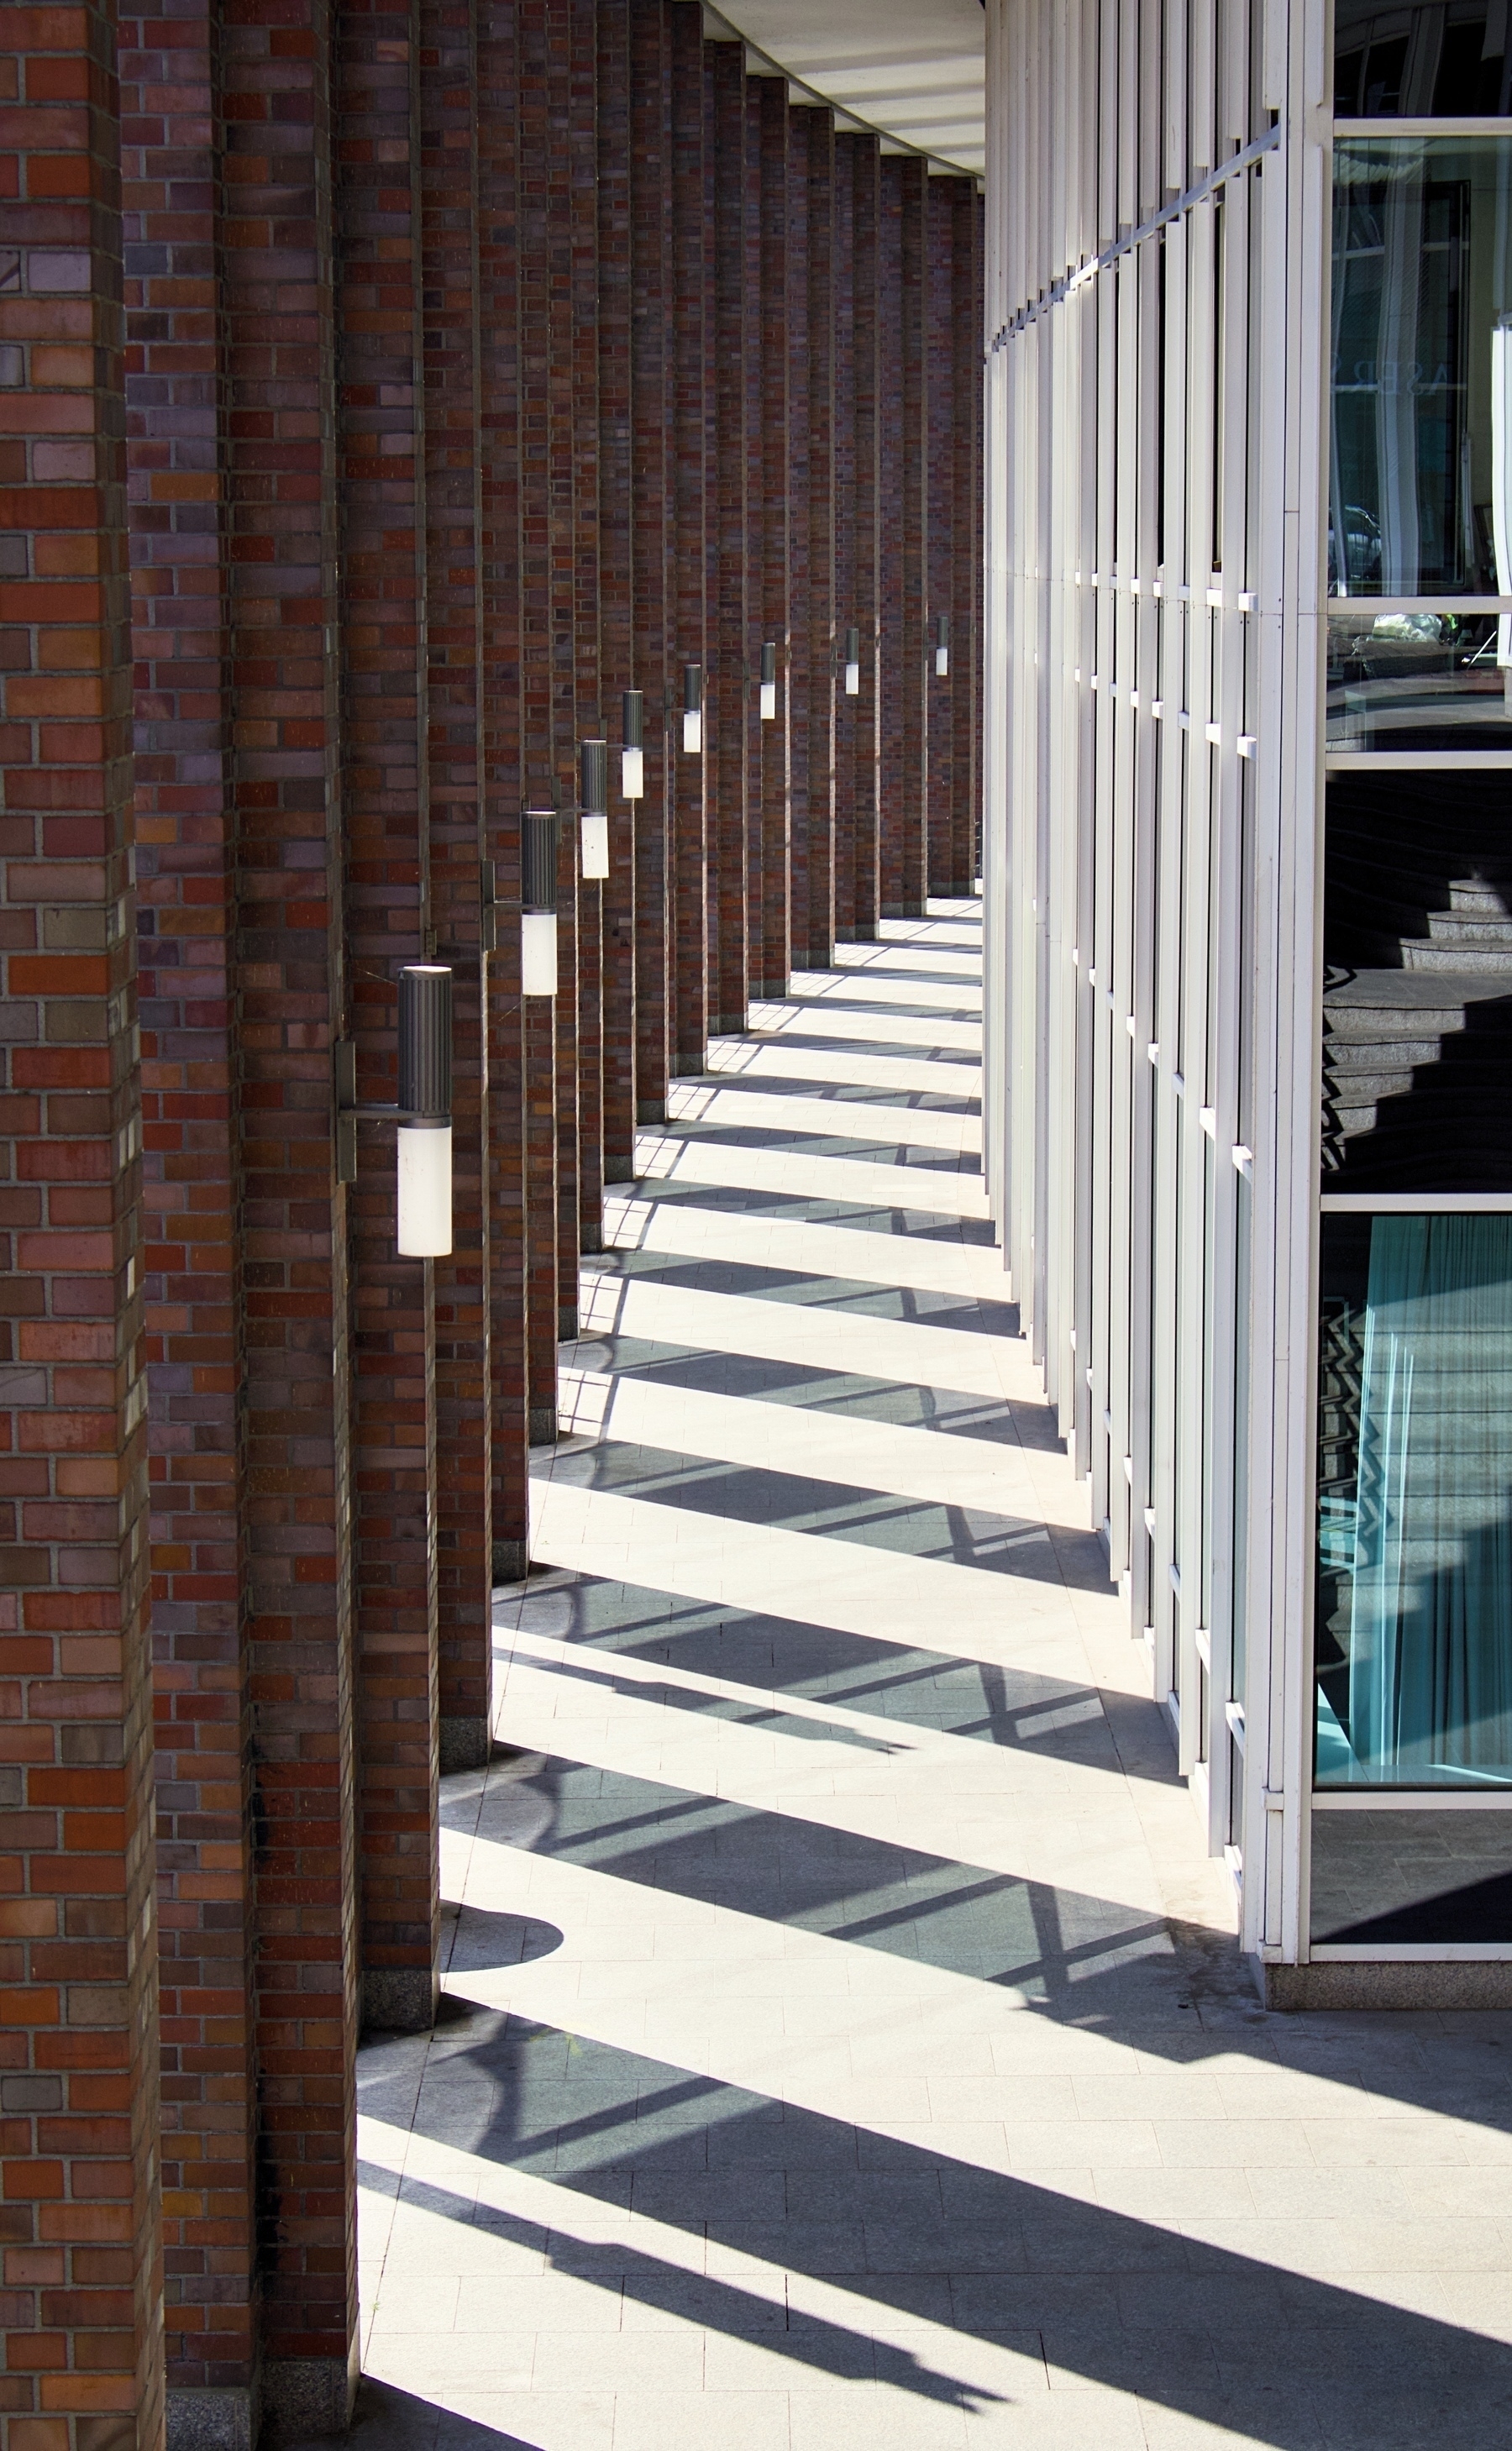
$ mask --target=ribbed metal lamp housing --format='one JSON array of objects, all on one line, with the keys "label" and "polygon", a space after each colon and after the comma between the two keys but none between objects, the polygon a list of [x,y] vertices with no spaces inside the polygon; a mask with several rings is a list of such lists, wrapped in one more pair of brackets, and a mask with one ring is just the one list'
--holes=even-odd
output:
[{"label": "ribbed metal lamp housing", "polygon": [[414,965],[402,968],[399,979],[399,1107],[409,1114],[442,1122],[450,1116],[452,1096],[452,1029],[453,974],[449,966]]},{"label": "ribbed metal lamp housing", "polygon": [[555,810],[531,810],[524,812],[521,822],[522,908],[525,912],[555,912],[557,908],[557,879],[560,830],[560,819]]}]

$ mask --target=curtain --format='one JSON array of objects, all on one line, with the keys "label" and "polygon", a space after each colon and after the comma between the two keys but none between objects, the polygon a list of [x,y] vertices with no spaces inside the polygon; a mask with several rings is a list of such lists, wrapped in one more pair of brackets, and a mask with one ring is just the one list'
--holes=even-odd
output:
[{"label": "curtain", "polygon": [[1512,1216],[1404,1215],[1373,1219],[1362,1351],[1357,1520],[1348,1635],[1348,1778],[1372,1784],[1438,1784],[1512,1778]]}]

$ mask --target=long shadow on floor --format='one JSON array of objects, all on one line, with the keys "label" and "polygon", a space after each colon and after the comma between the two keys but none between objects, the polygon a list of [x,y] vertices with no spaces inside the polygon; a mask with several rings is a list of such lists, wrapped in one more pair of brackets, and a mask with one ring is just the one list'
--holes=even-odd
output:
[{"label": "long shadow on floor", "polygon": [[618,2206],[842,2288],[874,2309],[874,2329],[887,2335],[890,2316],[930,2320],[1001,2344],[1038,2342],[1052,2366],[1284,2451],[1417,2451],[1449,2434],[1488,2447],[1512,2442],[1512,2348],[1445,2320],[1384,2305],[1340,2283],[1285,2272],[1250,2257],[609,2045],[456,2000],[460,2021],[438,2031],[419,2088],[406,2065],[386,2077],[382,2049],[363,2055],[363,2111],[494,2163],[551,2179],[564,2194],[560,2232],[424,2181],[403,2181],[408,2202],[544,2249],[547,2265],[715,2330],[756,2339],[803,2366],[970,2404],[972,2396],[915,2354],[741,2287],[738,2278],[692,2274],[615,2242],[577,2244],[567,2206],[579,2197],[587,2218]]},{"label": "long shadow on floor", "polygon": [[[542,1579],[500,1604],[499,1648],[507,1647],[506,1618],[533,1635],[582,1648],[584,1673],[610,1673],[619,1655],[746,1688],[753,1698],[727,1707],[766,1711],[760,1696],[783,1694],[929,1731],[1071,1759],[1111,1760],[1098,1735],[1104,1714],[1096,1691],[1076,1679],[984,1661],[717,1603],[681,1600],[656,1590],[601,1578],[565,1574]],[[724,1708],[671,1683],[638,1689],[677,1707]],[[1177,1784],[1168,1746],[1161,1756],[1161,1782]]]}]

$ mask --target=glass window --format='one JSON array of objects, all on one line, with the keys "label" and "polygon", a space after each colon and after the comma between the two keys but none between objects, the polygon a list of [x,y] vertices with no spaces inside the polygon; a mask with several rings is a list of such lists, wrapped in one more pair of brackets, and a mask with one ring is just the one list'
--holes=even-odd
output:
[{"label": "glass window", "polygon": [[1507,0],[1422,0],[1422,4],[1383,9],[1378,0],[1335,0],[1335,114],[1341,118],[1390,116],[1487,116],[1508,112]]},{"label": "glass window", "polygon": [[1503,1944],[1512,1939],[1512,1812],[1503,1809],[1404,1809],[1399,1804],[1388,1810],[1321,1810],[1312,1817],[1311,1940],[1338,1945]]},{"label": "glass window", "polygon": [[1367,598],[1348,614],[1330,613],[1327,628],[1326,741],[1329,750],[1367,753],[1437,750],[1512,750],[1512,655],[1503,655],[1503,635],[1512,625],[1505,617],[1424,610],[1374,613]]},{"label": "glass window", "polygon": [[1315,1776],[1319,1787],[1462,1787],[1512,1782],[1512,1214],[1325,1216],[1320,1366]]},{"label": "glass window", "polygon": [[[1512,141],[1492,137],[1383,138],[1341,139],[1335,149],[1332,370],[1328,587],[1334,597],[1512,594]],[[1511,618],[1500,626],[1494,653],[1499,672],[1512,664]]]}]

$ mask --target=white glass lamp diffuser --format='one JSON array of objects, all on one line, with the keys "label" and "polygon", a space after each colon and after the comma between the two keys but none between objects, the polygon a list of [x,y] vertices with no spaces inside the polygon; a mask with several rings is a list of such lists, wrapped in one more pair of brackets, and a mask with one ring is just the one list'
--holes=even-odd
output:
[{"label": "white glass lamp diffuser", "polygon": [[585,880],[605,879],[609,875],[608,785],[608,745],[605,739],[588,739],[579,743],[579,833],[581,874]]},{"label": "white glass lamp diffuser", "polygon": [[409,965],[400,972],[397,1247],[402,1256],[443,1257],[452,1251],[452,1138],[451,1112],[452,1032],[452,971],[447,966]]},{"label": "white glass lamp diffuser", "polygon": [[945,677],[949,673],[950,618],[948,614],[940,614],[935,618],[934,670],[936,676]]},{"label": "white glass lamp diffuser", "polygon": [[560,821],[554,810],[527,810],[521,819],[522,893],[521,938],[521,993],[527,997],[556,997],[558,982],[557,930],[557,873]]},{"label": "white glass lamp diffuser", "polygon": [[702,666],[697,662],[684,665],[684,698],[682,719],[682,749],[685,754],[697,755],[702,752]]},{"label": "white glass lamp diffuser", "polygon": [[763,642],[760,653],[759,718],[762,722],[775,721],[776,716],[776,647],[774,641]]},{"label": "white glass lamp diffuser", "polygon": [[859,631],[857,627],[852,626],[846,630],[843,686],[845,695],[858,696],[860,685]]},{"label": "white glass lamp diffuser", "polygon": [[629,690],[622,694],[621,794],[628,800],[638,800],[643,796],[644,783],[643,741],[643,694],[638,690]]}]

